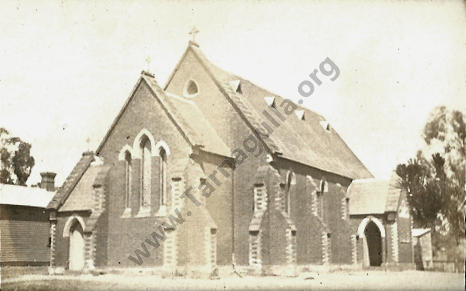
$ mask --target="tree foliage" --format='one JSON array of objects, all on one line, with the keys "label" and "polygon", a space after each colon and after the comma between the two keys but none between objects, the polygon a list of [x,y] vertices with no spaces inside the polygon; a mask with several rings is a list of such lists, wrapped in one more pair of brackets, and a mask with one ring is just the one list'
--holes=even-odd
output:
[{"label": "tree foliage", "polygon": [[23,141],[18,137],[11,136],[9,132],[4,128],[0,128],[0,183],[7,184],[25,185],[28,178],[35,163],[34,158],[30,155],[31,144]]},{"label": "tree foliage", "polygon": [[450,110],[443,106],[434,109],[431,113],[424,128],[422,135],[426,145],[417,153],[416,157],[403,164],[399,164],[396,169],[397,174],[402,178],[402,186],[406,188],[409,194],[409,200],[415,224],[420,227],[430,227],[439,232],[452,235],[457,241],[465,235],[464,221],[465,209],[465,189],[466,137],[465,113],[455,110]]}]

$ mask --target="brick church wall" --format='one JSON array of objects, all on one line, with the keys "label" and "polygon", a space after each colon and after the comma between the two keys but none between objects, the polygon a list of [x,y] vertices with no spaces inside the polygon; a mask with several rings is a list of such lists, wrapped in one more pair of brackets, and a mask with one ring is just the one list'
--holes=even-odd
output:
[{"label": "brick church wall", "polygon": [[328,216],[328,224],[331,231],[331,264],[352,264],[352,252],[351,237],[354,233],[351,227],[348,216],[343,217],[342,208],[344,208],[347,186],[343,186],[337,182],[336,183],[329,178],[329,192],[327,195],[328,206],[327,210]]},{"label": "brick church wall", "polygon": [[[243,142],[252,132],[245,122],[240,117],[237,112],[219,90],[206,71],[198,68],[202,67],[192,53],[189,52],[166,90],[179,96],[183,96],[183,89],[187,80],[194,79],[199,85],[199,95],[193,98],[204,100],[205,101],[197,103],[199,108],[206,118],[212,125],[220,137],[231,150],[240,149],[244,151]],[[249,157],[235,169],[234,186],[234,201],[235,215],[234,219],[235,229],[235,240],[234,244],[236,263],[240,265],[249,265],[249,241],[248,226],[253,214],[252,208],[253,206],[252,195],[254,179],[257,169],[261,166],[266,164],[266,154],[264,150],[260,155],[258,150],[253,153],[245,152]],[[225,257],[221,254],[220,258]]]},{"label": "brick church wall", "polygon": [[[139,248],[146,238],[150,238],[152,233],[161,220],[155,216],[159,203],[159,157],[152,157],[151,189],[151,207],[152,211],[149,217],[136,217],[139,210],[140,198],[140,159],[132,159],[131,208],[132,212],[130,217],[123,218],[122,215],[125,209],[125,181],[124,176],[125,167],[123,161],[119,161],[118,157],[121,150],[126,144],[132,147],[135,138],[143,128],[147,129],[153,137],[155,143],[162,140],[168,144],[170,152],[168,158],[167,181],[171,178],[170,166],[177,158],[187,158],[189,154],[189,146],[173,123],[167,116],[156,99],[151,94],[147,85],[143,81],[125,111],[121,116],[115,128],[111,133],[98,155],[103,158],[105,164],[113,166],[109,173],[108,191],[111,195],[108,199],[108,236],[101,235],[98,240],[101,244],[108,244],[108,252],[107,264],[111,266],[136,266],[134,262],[128,260],[128,255],[134,255],[134,251]],[[146,244],[151,255],[144,259],[144,266],[163,265],[162,255],[163,247],[154,248]],[[170,184],[167,183],[167,193],[170,193]]]},{"label": "brick church wall", "polygon": [[223,171],[225,171],[229,177],[226,177],[217,170],[218,166],[220,166],[225,159],[221,157],[206,153],[203,153],[195,160],[200,162],[207,176],[215,172],[220,185],[216,185],[213,181],[206,177],[208,183],[209,183],[216,189],[210,196],[205,198],[206,204],[206,208],[217,225],[216,237],[217,241],[216,250],[217,248],[217,265],[230,265],[232,257],[232,183],[233,170],[229,167],[223,167]]},{"label": "brick church wall", "polygon": [[[296,236],[297,260],[297,264],[320,264],[324,263],[324,257],[329,263],[342,264],[351,264],[351,245],[350,245],[352,230],[349,219],[344,221],[341,217],[341,207],[342,199],[346,194],[346,190],[351,180],[335,175],[323,172],[317,169],[310,168],[286,161],[280,161],[277,166],[283,169],[287,169],[293,171],[296,176],[296,185],[292,188],[291,199],[291,218],[295,222],[297,230]],[[312,210],[312,195],[317,195],[321,182],[324,177],[328,185],[328,191],[322,195],[323,213],[317,212],[317,217]],[[331,236],[323,239],[323,234],[327,234],[329,231]],[[281,170],[284,176],[287,170]],[[319,205],[313,206],[319,208]],[[320,203],[316,201],[313,203]],[[325,247],[323,243],[327,244]]]}]

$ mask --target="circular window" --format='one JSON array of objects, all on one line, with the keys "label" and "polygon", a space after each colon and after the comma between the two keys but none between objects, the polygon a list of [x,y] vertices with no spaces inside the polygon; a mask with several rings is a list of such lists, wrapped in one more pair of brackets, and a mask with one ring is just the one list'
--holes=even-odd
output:
[{"label": "circular window", "polygon": [[199,88],[197,83],[193,80],[189,80],[186,84],[184,90],[184,96],[187,97],[195,97],[199,92]]}]

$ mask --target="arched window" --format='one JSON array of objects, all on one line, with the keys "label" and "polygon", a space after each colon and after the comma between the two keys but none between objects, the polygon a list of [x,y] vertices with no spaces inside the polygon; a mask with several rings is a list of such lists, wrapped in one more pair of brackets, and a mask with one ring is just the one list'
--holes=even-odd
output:
[{"label": "arched window", "polygon": [[325,178],[321,178],[323,179],[321,180],[317,197],[318,212],[318,216],[322,218],[324,217],[324,193],[328,192],[328,186],[327,182]]},{"label": "arched window", "polygon": [[167,172],[167,154],[164,148],[162,147],[161,147],[159,152],[160,166],[160,177],[159,175],[160,183],[160,204],[163,205],[167,205]]},{"label": "arched window", "polygon": [[151,198],[151,155],[152,157],[151,150],[151,142],[145,135],[141,140],[140,146],[141,158],[141,205],[142,207],[146,206],[150,206]]},{"label": "arched window", "polygon": [[127,151],[126,150],[125,157],[125,208],[130,208],[131,191],[132,177],[132,163],[131,154]]},{"label": "arched window", "polygon": [[322,178],[322,181],[321,179],[319,190],[320,194],[325,194],[323,193],[328,192],[328,185],[326,180],[324,179],[326,178]]}]

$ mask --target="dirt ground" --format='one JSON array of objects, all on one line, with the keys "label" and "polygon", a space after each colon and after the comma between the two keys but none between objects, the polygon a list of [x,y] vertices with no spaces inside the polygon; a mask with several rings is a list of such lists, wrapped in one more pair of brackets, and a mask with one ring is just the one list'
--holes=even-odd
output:
[{"label": "dirt ground", "polygon": [[246,289],[261,290],[372,290],[464,290],[464,274],[413,271],[395,272],[376,271],[356,272],[342,271],[338,272],[312,273],[302,273],[297,277],[246,277],[240,278],[233,274],[215,280],[187,279],[182,278],[174,280],[170,279],[163,279],[157,276],[148,275],[108,274],[96,276],[90,275],[71,275],[51,276],[44,274],[41,270],[33,274],[23,274],[13,277],[3,277],[0,286],[2,290],[181,290],[242,290]]}]

